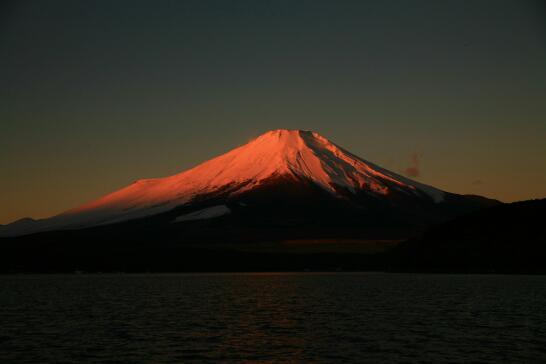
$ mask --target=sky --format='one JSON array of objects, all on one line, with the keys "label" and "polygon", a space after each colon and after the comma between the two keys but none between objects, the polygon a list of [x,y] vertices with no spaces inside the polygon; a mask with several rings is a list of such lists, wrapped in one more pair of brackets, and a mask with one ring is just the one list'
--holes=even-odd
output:
[{"label": "sky", "polygon": [[4,1],[0,6],[0,225],[27,216],[42,218],[65,211],[141,179],[173,175],[242,144],[267,131],[280,128],[314,130],[361,157],[393,171],[450,192],[482,195],[508,202],[546,196],[546,2],[521,0],[429,1],[281,1],[135,1],[49,1]]}]

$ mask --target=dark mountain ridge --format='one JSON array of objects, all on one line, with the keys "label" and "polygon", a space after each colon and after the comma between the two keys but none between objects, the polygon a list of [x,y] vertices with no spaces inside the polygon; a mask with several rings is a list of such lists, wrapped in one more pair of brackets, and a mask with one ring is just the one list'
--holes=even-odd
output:
[{"label": "dark mountain ridge", "polygon": [[395,256],[395,269],[405,271],[438,272],[501,273],[546,273],[546,198],[512,203],[488,208],[464,215],[431,228],[420,238],[411,239],[398,247]]}]

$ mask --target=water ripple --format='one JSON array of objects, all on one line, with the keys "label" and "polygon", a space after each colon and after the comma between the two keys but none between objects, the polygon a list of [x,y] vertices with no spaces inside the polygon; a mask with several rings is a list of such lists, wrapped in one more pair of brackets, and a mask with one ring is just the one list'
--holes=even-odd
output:
[{"label": "water ripple", "polygon": [[215,362],[385,362],[546,362],[546,276],[422,275],[362,273],[358,274],[297,274],[78,275],[0,276],[0,358],[2,363],[138,363]]}]

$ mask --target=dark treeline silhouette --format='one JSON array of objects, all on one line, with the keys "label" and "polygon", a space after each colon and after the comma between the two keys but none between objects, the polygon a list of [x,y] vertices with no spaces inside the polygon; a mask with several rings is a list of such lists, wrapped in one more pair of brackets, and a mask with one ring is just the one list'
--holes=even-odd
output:
[{"label": "dark treeline silhouette", "polygon": [[396,248],[391,261],[395,270],[408,271],[439,272],[507,273],[546,273],[546,199],[541,199],[512,203],[488,208],[459,217],[431,228],[419,239],[411,239],[401,244]]},{"label": "dark treeline silhouette", "polygon": [[[212,271],[394,271],[507,273],[546,273],[546,200],[534,200],[484,208],[443,223],[438,223],[424,232],[400,223],[395,224],[385,216],[374,215],[359,225],[354,215],[344,215],[345,210],[330,204],[330,214],[324,215],[324,208],[306,211],[307,219],[298,219],[304,213],[295,206],[284,207],[282,211],[293,211],[280,220],[274,217],[280,212],[264,208],[260,214],[239,216],[235,214],[208,221],[198,221],[183,225],[172,224],[170,216],[158,216],[153,218],[80,230],[56,231],[0,240],[0,272],[189,272]],[[356,239],[362,241],[363,249],[350,251],[331,249],[327,251],[315,250],[311,242],[303,251],[281,242],[292,239],[301,241],[326,238],[331,240]],[[398,239],[408,233],[418,236],[401,243],[394,249],[366,250],[366,241],[377,239]]]}]

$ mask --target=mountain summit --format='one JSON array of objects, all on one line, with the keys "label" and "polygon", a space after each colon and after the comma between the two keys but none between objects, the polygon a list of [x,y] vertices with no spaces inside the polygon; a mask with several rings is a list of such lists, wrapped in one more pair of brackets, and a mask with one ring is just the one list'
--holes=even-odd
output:
[{"label": "mountain summit", "polygon": [[[336,208],[342,205],[362,215],[363,210],[372,215],[379,208],[383,214],[391,216],[407,215],[413,221],[418,216],[426,216],[425,221],[454,204],[457,210],[468,203],[475,204],[463,196],[448,193],[398,175],[354,155],[314,131],[280,129],[267,132],[248,143],[181,173],[163,178],[139,180],[128,186],[89,203],[50,218],[0,227],[0,236],[15,236],[45,231],[87,228],[124,222],[164,214],[168,214],[171,223],[215,218],[235,212],[232,206],[271,210],[273,204],[306,206],[314,212],[321,206],[328,206],[334,199]],[[278,214],[280,218],[286,217],[290,210]],[[298,212],[302,218],[306,213],[304,208]],[[183,211],[179,216],[172,211]]]}]

